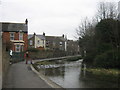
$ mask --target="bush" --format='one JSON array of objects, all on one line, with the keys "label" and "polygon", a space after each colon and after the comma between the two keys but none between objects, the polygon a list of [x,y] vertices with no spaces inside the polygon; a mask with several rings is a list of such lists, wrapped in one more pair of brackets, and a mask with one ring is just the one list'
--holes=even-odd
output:
[{"label": "bush", "polygon": [[74,57],[67,58],[68,61],[75,61],[83,58],[80,56],[76,56]]},{"label": "bush", "polygon": [[35,48],[30,48],[26,51],[33,52],[39,52],[39,49]]},{"label": "bush", "polygon": [[92,64],[94,59],[96,55],[96,52],[90,52],[92,53],[87,53],[87,55],[82,59],[84,59],[84,63],[87,63]]},{"label": "bush", "polygon": [[[111,50],[109,51],[108,51],[100,55],[97,55],[95,59],[94,60],[94,65],[98,67],[107,68],[119,68],[120,66],[119,67],[120,63],[120,52],[115,51]],[[118,56],[118,54],[119,54],[119,55]]]},{"label": "bush", "polygon": [[64,51],[59,51],[61,50],[57,51],[49,50],[44,50],[34,49],[32,48],[27,50],[30,52],[30,57],[33,59],[41,59],[48,58],[61,57],[66,56],[66,52]]}]

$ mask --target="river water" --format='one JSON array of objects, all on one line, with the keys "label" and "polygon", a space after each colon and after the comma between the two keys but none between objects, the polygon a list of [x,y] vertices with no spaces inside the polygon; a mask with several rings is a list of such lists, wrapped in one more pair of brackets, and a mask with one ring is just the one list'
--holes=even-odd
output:
[{"label": "river water", "polygon": [[86,72],[85,69],[81,70],[81,66],[82,66],[81,60],[75,61],[57,60],[59,61],[49,61],[49,64],[45,65],[39,65],[38,68],[40,68],[40,72],[42,73],[54,82],[63,87],[64,88],[114,88],[118,87],[118,84],[116,80],[116,83],[109,82],[101,80],[96,79],[95,76],[94,76],[90,73]]}]

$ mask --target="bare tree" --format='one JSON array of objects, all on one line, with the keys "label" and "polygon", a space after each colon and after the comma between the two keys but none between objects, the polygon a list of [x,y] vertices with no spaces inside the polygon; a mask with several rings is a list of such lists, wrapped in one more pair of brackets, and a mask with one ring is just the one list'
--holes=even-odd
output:
[{"label": "bare tree", "polygon": [[109,17],[107,18],[113,18],[113,19],[117,18],[118,12],[117,13],[117,8],[115,4],[116,3],[109,3],[108,6],[109,4],[108,8],[109,6],[108,11],[108,13]]},{"label": "bare tree", "polygon": [[95,23],[94,22],[96,21],[93,20],[90,22],[87,17],[82,21],[81,22],[81,26],[80,24],[76,30],[77,34],[80,38],[81,38],[87,35],[89,36],[94,35],[94,29]]},{"label": "bare tree", "polygon": [[98,5],[97,13],[97,17],[101,20],[102,19],[113,18],[113,19],[117,18],[117,11],[116,4],[112,2],[100,2]]}]

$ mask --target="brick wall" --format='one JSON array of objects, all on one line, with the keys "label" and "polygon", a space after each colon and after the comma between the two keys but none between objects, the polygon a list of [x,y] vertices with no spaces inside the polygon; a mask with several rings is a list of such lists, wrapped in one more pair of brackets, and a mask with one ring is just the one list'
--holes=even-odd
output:
[{"label": "brick wall", "polygon": [[3,34],[2,38],[3,36],[3,43],[5,43],[9,41],[10,41],[10,36],[9,32],[3,32],[2,36]]},{"label": "brick wall", "polygon": [[4,82],[5,84],[6,77],[8,73],[9,65],[10,61],[9,63],[10,59],[9,52],[6,52],[5,47],[6,46],[3,46],[2,53],[2,80],[3,78],[2,83],[2,87],[4,87]]},{"label": "brick wall", "polygon": [[5,49],[5,45],[1,45],[3,44],[1,38],[0,39],[0,88],[1,90],[4,85],[4,82],[6,78],[6,76],[8,72],[9,64],[9,60],[10,58],[9,53],[7,53]]},{"label": "brick wall", "polygon": [[2,89],[2,45],[1,34],[0,37],[0,89]]},{"label": "brick wall", "polygon": [[24,42],[25,40],[24,45],[25,43],[24,47],[24,51],[28,49],[28,34],[26,33],[24,33],[23,38]]},{"label": "brick wall", "polygon": [[15,32],[14,35],[15,35],[14,39],[17,40],[19,40],[19,32]]},{"label": "brick wall", "polygon": [[[9,43],[10,41],[10,33],[8,32],[3,32],[3,43],[6,44],[4,43]],[[24,47],[24,51],[28,49],[28,34],[26,33],[23,34]],[[14,33],[15,37],[14,35],[15,40],[19,40],[19,33],[17,32]],[[15,51],[15,45],[14,47],[13,45],[11,49],[14,51]]]}]

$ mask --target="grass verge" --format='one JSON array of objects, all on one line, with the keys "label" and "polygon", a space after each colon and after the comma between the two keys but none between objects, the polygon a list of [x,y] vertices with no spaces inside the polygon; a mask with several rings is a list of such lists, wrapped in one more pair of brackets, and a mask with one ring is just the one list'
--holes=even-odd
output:
[{"label": "grass verge", "polygon": [[96,68],[87,68],[86,71],[92,73],[95,77],[96,78],[102,80],[114,82],[119,82],[120,80],[120,70],[114,69],[110,69]]}]

